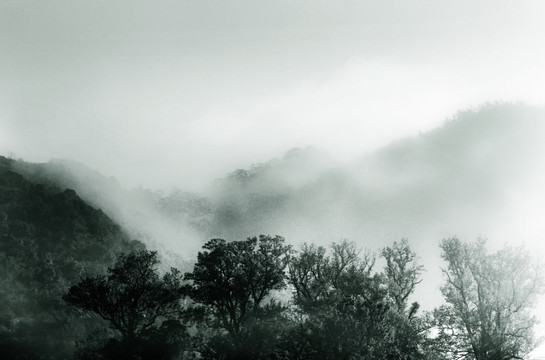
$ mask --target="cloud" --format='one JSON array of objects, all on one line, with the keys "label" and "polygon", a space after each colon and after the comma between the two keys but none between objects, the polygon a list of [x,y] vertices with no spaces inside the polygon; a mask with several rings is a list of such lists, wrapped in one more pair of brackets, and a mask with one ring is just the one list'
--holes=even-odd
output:
[{"label": "cloud", "polygon": [[291,147],[311,145],[327,148],[343,156],[354,156],[396,139],[435,127],[458,110],[495,100],[521,100],[533,103],[543,102],[545,75],[542,69],[545,53],[539,45],[545,42],[542,2],[529,1],[523,5],[510,2],[464,1],[453,4],[416,0],[393,4],[368,1],[347,1],[333,7],[328,1],[304,2],[185,2],[165,1],[154,3],[128,1],[83,3],[60,0],[50,3],[2,2],[0,14],[0,45],[4,50],[0,56],[0,131],[4,139],[0,145],[2,153],[13,152],[31,161],[44,161],[54,157],[70,157],[117,176],[125,185],[196,187],[234,168],[276,157]]}]

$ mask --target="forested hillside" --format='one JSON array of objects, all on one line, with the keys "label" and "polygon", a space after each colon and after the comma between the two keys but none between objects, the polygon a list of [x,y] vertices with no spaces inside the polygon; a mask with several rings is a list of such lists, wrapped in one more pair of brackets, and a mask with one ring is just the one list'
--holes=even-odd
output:
[{"label": "forested hillside", "polygon": [[83,277],[103,272],[120,253],[143,249],[143,244],[132,240],[101,211],[88,206],[73,190],[61,190],[55,186],[32,183],[16,172],[10,170],[14,160],[0,157],[0,301],[2,305],[0,312],[0,345],[3,357],[36,359],[41,358],[64,358],[72,352],[75,341],[87,325],[77,313],[67,311],[68,307],[62,301],[61,296],[71,284]]},{"label": "forested hillside", "polygon": [[204,234],[208,231],[211,210],[207,199],[197,195],[181,191],[173,191],[166,196],[162,191],[141,188],[129,189],[123,188],[115,178],[106,176],[94,170],[83,164],[68,160],[57,159],[44,163],[31,163],[20,160],[10,162],[13,169],[31,181],[60,189],[74,189],[84,201],[94,207],[102,210],[105,214],[116,222],[131,237],[140,239],[154,248],[161,248],[163,258],[168,256],[172,257],[170,264],[179,263],[179,255],[189,251],[195,252],[205,240]]}]

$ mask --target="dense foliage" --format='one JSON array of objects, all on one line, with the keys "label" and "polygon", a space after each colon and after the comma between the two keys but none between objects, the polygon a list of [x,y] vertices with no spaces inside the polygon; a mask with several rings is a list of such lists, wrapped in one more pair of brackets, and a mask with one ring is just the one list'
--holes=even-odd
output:
[{"label": "dense foliage", "polygon": [[[385,273],[374,273],[375,257],[368,252],[362,253],[358,251],[353,243],[344,241],[339,244],[331,244],[329,255],[325,248],[305,244],[290,264],[290,281],[294,288],[294,301],[300,320],[291,339],[291,348],[298,348],[298,357],[318,359],[421,359],[424,355],[419,346],[423,341],[424,329],[415,313],[419,305],[415,303],[407,313],[405,307],[399,305],[400,284],[418,282],[418,275],[421,267],[414,263],[415,258],[405,241],[385,249],[387,264]],[[411,255],[401,258],[391,255],[400,252]],[[411,286],[403,292],[410,294],[415,287]]]},{"label": "dense foliage", "polygon": [[[96,357],[102,357],[119,359],[123,358],[128,359],[138,358],[151,348],[159,349],[169,340],[154,333],[160,329],[163,323],[168,324],[183,335],[185,330],[176,319],[176,315],[180,306],[179,302],[182,296],[181,275],[177,269],[173,269],[160,278],[155,267],[159,263],[156,252],[141,251],[133,253],[120,255],[113,267],[108,268],[108,276],[99,275],[85,278],[76,285],[72,286],[63,298],[68,303],[80,309],[85,313],[97,315],[108,322],[111,328],[117,331],[119,336],[111,338],[107,356],[104,349],[100,349],[95,353]],[[156,353],[154,359],[163,358]]]},{"label": "dense foliage", "polygon": [[118,254],[144,248],[141,243],[130,241],[120,228],[99,210],[93,209],[80,199],[74,191],[68,190],[63,191],[30,182],[17,173],[10,170],[10,160],[1,157],[0,162],[0,281],[0,345],[2,354],[8,358],[64,358],[70,356],[76,340],[82,337],[89,323],[69,312],[61,297],[68,287],[76,282],[83,276],[98,274],[114,262]]}]

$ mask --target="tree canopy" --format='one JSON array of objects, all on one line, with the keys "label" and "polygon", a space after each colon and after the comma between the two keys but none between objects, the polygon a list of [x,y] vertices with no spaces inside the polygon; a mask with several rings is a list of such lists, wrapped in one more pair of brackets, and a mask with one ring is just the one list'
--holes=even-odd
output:
[{"label": "tree canopy", "polygon": [[421,329],[415,315],[418,306],[414,304],[409,317],[404,312],[404,307],[398,306],[396,300],[405,301],[419,281],[421,267],[414,263],[415,258],[406,241],[386,249],[382,252],[387,261],[386,274],[374,272],[375,256],[368,252],[358,250],[355,244],[347,241],[331,244],[329,249],[312,245],[303,245],[300,252],[290,261],[290,281],[294,288],[294,301],[299,307],[301,314],[300,320],[291,337],[291,348],[299,350],[299,356],[306,358],[329,359],[421,359],[424,355],[419,347],[425,334]]},{"label": "tree canopy", "polygon": [[204,251],[199,253],[193,271],[185,274],[185,278],[191,282],[188,293],[193,300],[210,308],[220,321],[222,327],[226,329],[233,338],[238,337],[243,323],[249,313],[256,314],[268,294],[273,290],[283,288],[285,284],[285,277],[284,270],[288,264],[290,246],[284,244],[284,239],[278,235],[274,237],[262,235],[258,237],[251,237],[241,241],[228,242],[222,239],[212,239],[203,246]]},{"label": "tree canopy", "polygon": [[138,338],[142,339],[147,331],[160,325],[159,320],[164,320],[177,313],[180,306],[179,301],[183,295],[183,289],[181,283],[182,277],[180,272],[173,268],[161,278],[158,273],[156,267],[158,263],[157,252],[143,250],[136,252],[120,255],[114,266],[108,268],[107,275],[100,275],[86,278],[76,285],[72,286],[63,298],[66,302],[86,312],[97,315],[108,322],[112,328],[120,333],[130,358],[134,352],[135,343]]}]

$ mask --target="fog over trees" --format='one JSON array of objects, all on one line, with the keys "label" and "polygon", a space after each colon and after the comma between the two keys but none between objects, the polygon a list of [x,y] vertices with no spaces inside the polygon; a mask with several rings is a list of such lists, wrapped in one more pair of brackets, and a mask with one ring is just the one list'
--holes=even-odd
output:
[{"label": "fog over trees", "polygon": [[189,359],[406,360],[545,360],[545,301],[544,292],[545,221],[545,0],[376,1],[136,0],[0,0],[0,358],[23,360]]},{"label": "fog over trees", "polygon": [[504,359],[531,358],[540,351],[543,280],[542,266],[533,260],[540,252],[543,167],[543,109],[503,103],[463,112],[434,131],[397,141],[352,163],[339,163],[317,148],[293,149],[281,157],[231,172],[200,193],[123,188],[117,181],[81,164],[62,159],[40,164],[0,157],[0,225],[2,272],[0,346],[13,359],[203,358],[214,359]]}]

